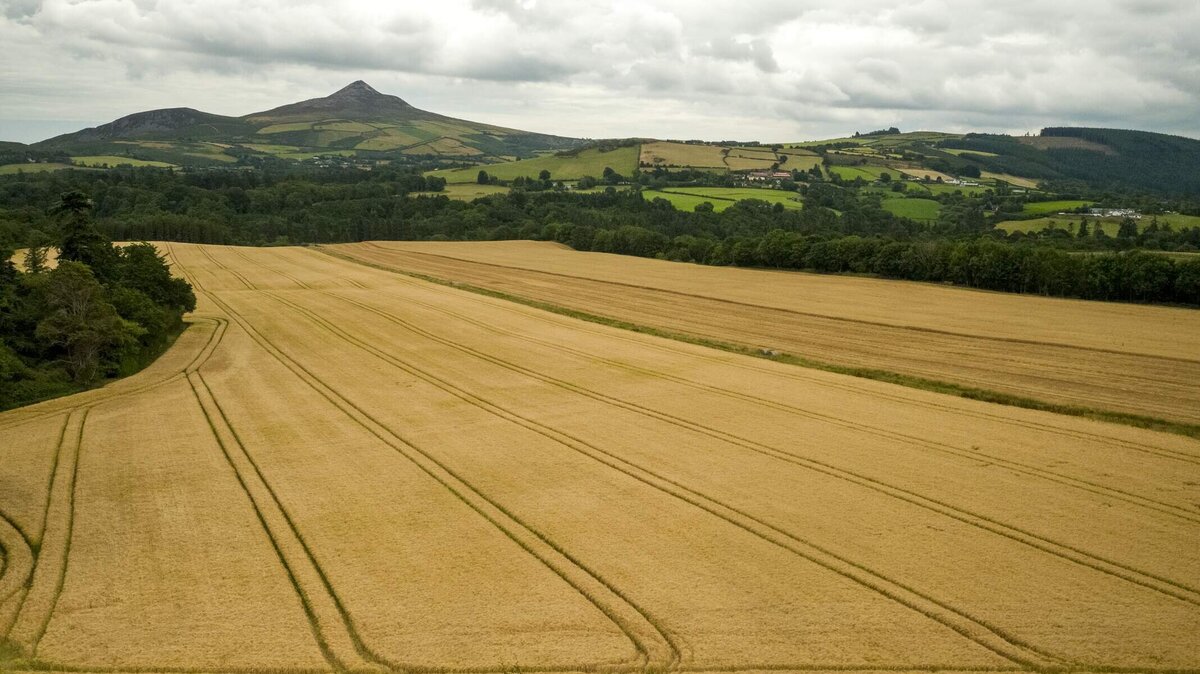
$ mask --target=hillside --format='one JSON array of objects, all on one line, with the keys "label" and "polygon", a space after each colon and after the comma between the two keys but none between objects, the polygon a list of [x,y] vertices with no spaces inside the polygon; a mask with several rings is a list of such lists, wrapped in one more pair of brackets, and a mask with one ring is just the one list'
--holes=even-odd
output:
[{"label": "hillside", "polygon": [[441,157],[497,161],[529,156],[538,151],[567,149],[579,145],[580,141],[448,117],[416,108],[395,95],[382,94],[363,81],[357,81],[328,96],[293,103],[239,117],[217,115],[189,108],[172,108],[135,113],[103,125],[60,136],[29,146],[30,150],[61,153],[73,156],[113,156],[178,165],[218,165],[256,157],[299,160],[326,154],[376,161],[402,155],[413,157]]}]

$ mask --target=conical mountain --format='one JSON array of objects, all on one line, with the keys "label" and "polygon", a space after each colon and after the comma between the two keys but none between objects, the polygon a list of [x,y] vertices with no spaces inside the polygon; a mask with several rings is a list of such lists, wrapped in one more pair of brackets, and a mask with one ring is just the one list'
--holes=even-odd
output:
[{"label": "conical mountain", "polygon": [[353,119],[391,119],[411,117],[438,116],[415,108],[397,96],[380,93],[364,81],[358,80],[330,95],[281,106],[267,111],[247,115],[242,118],[251,121],[317,121],[334,117]]},{"label": "conical mountain", "polygon": [[344,157],[384,160],[395,155],[490,160],[527,156],[540,151],[578,147],[582,141],[448,117],[414,107],[396,95],[383,94],[360,79],[327,96],[297,102],[240,117],[226,117],[188,108],[171,108],[135,113],[104,125],[49,139],[33,146],[76,154],[121,156],[182,164],[221,165],[265,154],[284,159],[301,159],[333,150]]}]

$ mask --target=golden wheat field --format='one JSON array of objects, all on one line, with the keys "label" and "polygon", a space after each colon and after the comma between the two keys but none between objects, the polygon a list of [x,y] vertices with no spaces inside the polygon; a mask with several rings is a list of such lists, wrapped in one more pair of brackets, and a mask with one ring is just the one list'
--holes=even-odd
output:
[{"label": "golden wheat field", "polygon": [[[301,248],[253,248],[160,244],[200,301],[190,329],[151,368],[101,389],[0,414],[0,670],[125,673],[407,672],[1019,672],[1200,672],[1200,442],[1181,436],[981,402],[764,360],[583,321]],[[933,346],[960,334],[978,378],[1016,381],[1050,349],[1124,354],[1130,363],[1166,363],[1194,373],[1195,319],[1163,309],[1059,304],[1061,321],[1036,320],[1043,300],[1006,297],[993,324],[984,324],[986,293],[939,307],[942,289],[914,287],[912,325],[888,327]],[[693,284],[631,257],[626,272],[540,246],[462,247],[477,262],[454,261],[455,247],[362,246],[334,249],[372,263],[562,297],[562,303],[674,318],[655,297],[627,284],[660,284],[682,303],[705,289],[729,308],[770,302],[695,268]],[[774,298],[771,311],[835,312],[847,343],[871,338],[859,325],[880,327],[889,298],[855,279],[829,279],[861,292],[851,299],[819,286]],[[1170,370],[1142,372],[1175,397],[1196,400],[1196,381]],[[771,314],[728,314],[712,325],[783,334]],[[1088,321],[1110,321],[1106,334],[1076,333]],[[1079,385],[1096,386],[1081,355]],[[1046,375],[1069,380],[1068,363]]]},{"label": "golden wheat field", "polygon": [[516,241],[479,243],[425,243],[373,242],[325,247],[332,253],[372,264],[469,284],[597,315],[705,339],[782,352],[838,366],[891,372],[1060,405],[1103,410],[1200,425],[1200,313],[1190,309],[1106,303],[1004,294],[909,282],[694,265],[598,253],[581,253],[553,243]]}]

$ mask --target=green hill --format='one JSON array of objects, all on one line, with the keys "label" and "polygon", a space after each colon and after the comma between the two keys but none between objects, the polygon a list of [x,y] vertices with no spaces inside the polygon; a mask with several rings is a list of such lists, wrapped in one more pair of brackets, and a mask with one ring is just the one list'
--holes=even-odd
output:
[{"label": "green hill", "polygon": [[116,156],[139,160],[184,165],[218,165],[257,156],[299,160],[325,154],[382,160],[395,155],[442,157],[483,161],[507,160],[543,151],[576,148],[582,141],[452,118],[416,108],[396,96],[383,94],[358,80],[330,96],[303,101],[239,117],[217,115],[189,108],[172,108],[136,113],[100,126],[56,137],[30,146],[33,150],[83,156]]}]

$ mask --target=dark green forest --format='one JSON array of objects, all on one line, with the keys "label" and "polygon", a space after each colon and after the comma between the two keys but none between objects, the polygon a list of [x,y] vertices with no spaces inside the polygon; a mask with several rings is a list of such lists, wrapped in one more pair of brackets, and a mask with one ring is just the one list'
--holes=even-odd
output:
[{"label": "dark green forest", "polygon": [[[1082,237],[1059,230],[1011,235],[993,228],[993,223],[1017,215],[1032,196],[1001,189],[970,197],[956,192],[936,196],[942,207],[937,221],[919,223],[884,211],[878,187],[795,175],[805,207],[795,211],[749,199],[724,210],[679,211],[664,199],[646,200],[636,188],[691,184],[713,179],[693,171],[639,173],[617,188],[581,195],[546,177],[523,180],[519,189],[467,203],[436,195],[443,183],[406,167],[371,171],[329,169],[313,171],[247,169],[174,172],[155,169],[79,170],[0,177],[0,240],[11,249],[61,236],[61,216],[46,208],[66,192],[79,191],[91,198],[90,220],[101,235],[116,241],[162,240],[245,245],[276,245],[384,240],[479,240],[530,239],[559,241],[580,249],[702,263],[864,274],[1005,291],[1104,300],[1200,305],[1200,244],[1200,228],[1172,230],[1169,226],[1123,227],[1118,236],[1109,236],[1099,227],[1083,227]],[[1098,203],[1133,205],[1149,215],[1167,209],[1196,214],[1197,203],[1122,189],[1065,194],[1071,198],[1085,197]],[[435,195],[410,198],[409,193],[431,191]]]},{"label": "dark green forest", "polygon": [[[182,314],[195,309],[195,297],[187,281],[172,277],[166,263],[149,243],[116,247],[91,224],[92,205],[82,193],[73,191],[62,194],[39,223],[45,228],[24,231],[26,250],[19,267],[12,262],[14,241],[0,242],[0,410],[73,392],[140,369],[165,349],[182,328]],[[58,249],[57,265],[47,265],[51,246]]]}]

